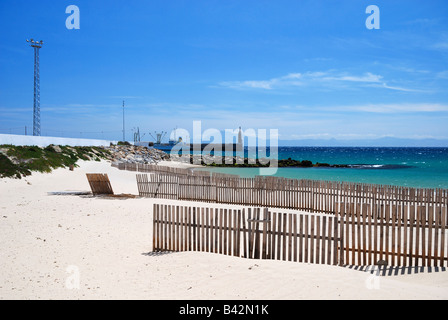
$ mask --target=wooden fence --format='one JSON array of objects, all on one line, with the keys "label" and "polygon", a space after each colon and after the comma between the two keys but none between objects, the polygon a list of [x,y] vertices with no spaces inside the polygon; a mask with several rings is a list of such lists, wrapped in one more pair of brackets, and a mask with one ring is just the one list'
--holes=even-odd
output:
[{"label": "wooden fence", "polygon": [[447,261],[448,217],[447,207],[436,206],[392,205],[384,205],[372,207],[366,204],[352,203],[341,203],[336,205],[341,243],[340,259],[342,264],[359,265],[372,265],[379,260],[386,260],[392,266],[445,266]]},{"label": "wooden fence", "polygon": [[[448,189],[418,189],[402,187],[340,182],[289,179],[276,177],[262,177],[248,178],[216,176],[174,175],[169,178],[163,172],[148,176],[137,174],[137,183],[140,196],[195,201],[253,206],[292,209],[331,214],[335,213],[335,203],[341,202],[348,203],[368,204],[372,209],[381,206],[402,205],[415,206],[428,205],[440,207],[446,207],[448,203]],[[155,192],[163,188],[164,192]]]},{"label": "wooden fence", "polygon": [[[147,164],[131,163],[120,162],[116,162],[111,165],[121,170],[133,171],[142,172],[149,172],[169,174],[184,175],[192,175],[194,170],[190,169],[178,168],[163,166]],[[211,174],[207,171],[208,175]]]},{"label": "wooden fence", "polygon": [[355,204],[338,204],[335,216],[299,212],[295,213],[284,213],[272,212],[268,209],[250,208],[241,209],[207,208],[154,204],[153,215],[153,251],[195,251],[215,253],[253,259],[267,259],[331,265],[375,265],[380,260],[386,260],[390,266],[447,266],[447,211],[446,207],[439,210],[430,208],[396,207],[373,213],[365,205],[365,210],[357,209]]},{"label": "wooden fence", "polygon": [[148,175],[141,175],[137,174],[137,184],[138,188],[139,196],[144,197],[158,198],[171,199],[178,199],[178,194],[179,184],[178,177],[174,175],[150,175],[148,178]]},{"label": "wooden fence", "polygon": [[219,173],[203,170],[196,170],[192,168],[180,168],[148,164],[130,163],[119,162],[115,162],[111,164],[120,170],[124,170],[137,172],[150,173],[155,173],[171,175],[178,175],[182,176],[185,175],[190,176],[221,177],[236,178],[240,176],[236,175]]},{"label": "wooden fence", "polygon": [[338,264],[338,241],[335,217],[304,214],[293,214],[277,213],[259,209],[234,209],[206,208],[162,205],[154,204],[154,230],[153,237],[154,251],[195,251],[208,252],[246,258],[263,259],[330,264]]}]

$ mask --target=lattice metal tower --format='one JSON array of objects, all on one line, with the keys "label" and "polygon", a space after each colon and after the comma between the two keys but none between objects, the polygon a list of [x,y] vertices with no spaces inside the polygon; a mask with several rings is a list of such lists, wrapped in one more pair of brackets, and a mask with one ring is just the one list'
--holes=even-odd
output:
[{"label": "lattice metal tower", "polygon": [[127,141],[125,139],[125,101],[123,101],[123,142]]},{"label": "lattice metal tower", "polygon": [[34,41],[34,39],[29,40],[25,40],[30,43],[30,46],[34,48],[34,95],[33,118],[33,136],[41,136],[40,115],[40,81],[39,58],[39,49],[41,49],[43,45],[43,41]]}]

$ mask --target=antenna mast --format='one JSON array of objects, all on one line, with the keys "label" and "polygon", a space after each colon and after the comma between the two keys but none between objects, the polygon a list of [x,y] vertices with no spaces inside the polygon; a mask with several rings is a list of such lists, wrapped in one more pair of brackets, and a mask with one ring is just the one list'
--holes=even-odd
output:
[{"label": "antenna mast", "polygon": [[34,48],[34,94],[33,117],[33,136],[41,136],[40,112],[40,74],[39,53],[39,49],[41,49],[43,45],[43,41],[34,41],[34,39],[29,40],[25,40],[29,43],[31,43],[30,46]]},{"label": "antenna mast", "polygon": [[123,101],[123,142],[127,141],[125,139],[125,101]]}]

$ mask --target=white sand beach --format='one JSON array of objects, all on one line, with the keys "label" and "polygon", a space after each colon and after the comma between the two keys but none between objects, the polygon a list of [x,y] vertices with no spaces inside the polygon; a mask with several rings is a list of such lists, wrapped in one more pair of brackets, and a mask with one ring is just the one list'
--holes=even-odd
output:
[{"label": "white sand beach", "polygon": [[116,194],[138,194],[135,172],[121,171],[104,162],[79,162],[80,167],[71,172],[67,169],[59,169],[49,174],[36,173],[22,180],[0,179],[0,299],[186,299],[191,300],[214,299],[249,299],[253,300],[302,299],[448,299],[448,270],[440,268],[400,269],[381,277],[377,277],[356,268],[262,260],[252,260],[207,253],[188,252],[160,254],[152,254],[152,203],[176,203],[172,200],[136,199],[111,199],[100,197],[69,195],[49,195],[48,192],[73,191],[91,191],[85,173],[107,173]]}]

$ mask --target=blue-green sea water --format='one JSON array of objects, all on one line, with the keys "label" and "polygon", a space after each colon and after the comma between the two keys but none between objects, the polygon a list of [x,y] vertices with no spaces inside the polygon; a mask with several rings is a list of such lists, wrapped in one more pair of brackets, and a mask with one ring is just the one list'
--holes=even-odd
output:
[{"label": "blue-green sea water", "polygon": [[[448,189],[448,148],[377,148],[347,147],[278,147],[278,159],[310,160],[314,163],[321,163],[355,165],[351,168],[279,168],[275,176],[299,179],[306,179],[336,181],[343,181],[414,187],[419,188],[437,188]],[[237,174],[244,177],[253,177],[261,172],[256,168],[210,168],[209,170],[226,173]],[[254,157],[254,154],[248,153],[246,149],[245,156]]]}]

